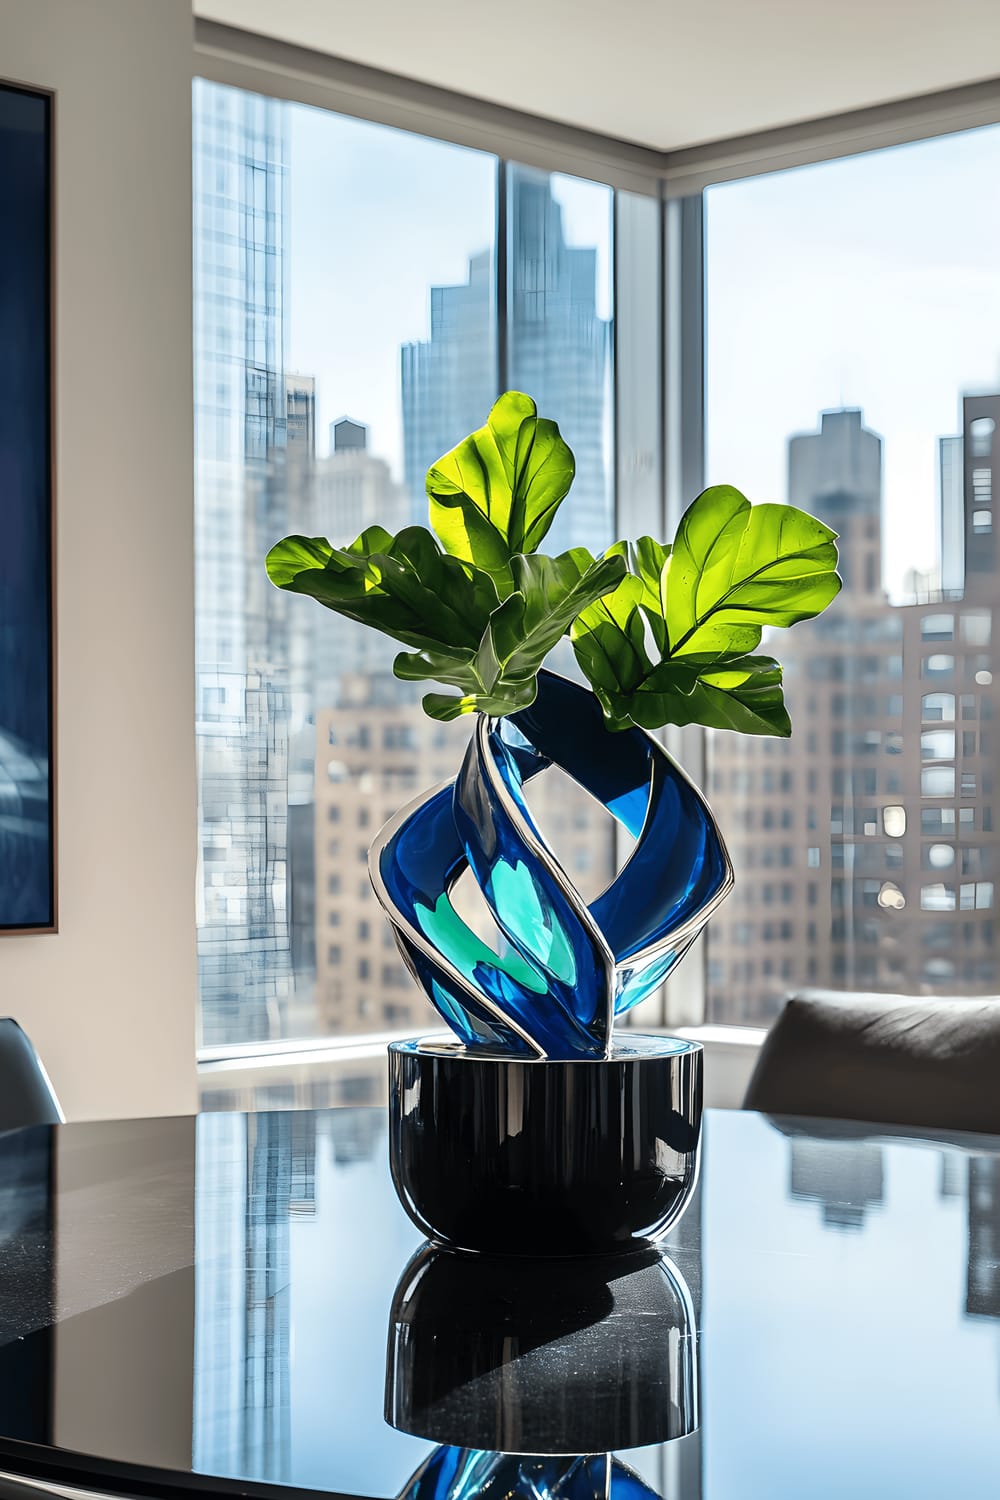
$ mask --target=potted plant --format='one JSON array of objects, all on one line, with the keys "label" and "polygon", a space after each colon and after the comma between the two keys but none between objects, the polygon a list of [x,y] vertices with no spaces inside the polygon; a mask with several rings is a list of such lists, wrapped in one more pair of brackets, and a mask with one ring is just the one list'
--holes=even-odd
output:
[{"label": "potted plant", "polygon": [[[566,1254],[631,1248],[663,1233],[689,1199],[697,1169],[701,1106],[701,1048],[672,1037],[613,1036],[613,1020],[662,983],[734,883],[726,848],[705,799],[651,732],[689,723],[759,735],[790,735],[778,661],[758,652],[763,631],[819,615],[840,590],[834,532],[791,505],[752,504],[732,486],[711,487],[691,503],[670,546],[651,537],[618,542],[597,559],[582,547],[551,557],[538,550],[575,478],[574,458],[554,422],[540,417],[530,396],[508,391],[494,404],[486,424],[434,464],[427,474],[431,529],[412,525],[395,536],[375,525],[342,549],[321,538],[291,536],[275,544],[266,558],[271,581],[390,636],[404,646],[393,665],[399,679],[438,684],[422,698],[424,711],[438,720],[472,717],[470,743],[458,777],[403,809],[376,837],[370,851],[370,875],[408,968],[455,1034],[455,1042],[415,1040],[390,1047],[391,1164],[398,1193],[411,1216],[431,1236],[466,1250]],[[606,892],[587,905],[531,816],[530,779],[555,763],[606,806],[636,840],[630,856]],[[449,892],[470,867],[497,930],[492,946],[471,931],[452,904]],[[545,657],[567,634],[588,688],[545,670]]]}]

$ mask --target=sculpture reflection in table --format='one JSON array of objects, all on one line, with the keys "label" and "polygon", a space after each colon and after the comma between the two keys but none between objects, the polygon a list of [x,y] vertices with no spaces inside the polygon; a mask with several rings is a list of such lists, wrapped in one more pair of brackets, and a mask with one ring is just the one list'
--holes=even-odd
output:
[{"label": "sculpture reflection in table", "polygon": [[691,1435],[699,1421],[697,1322],[691,1293],[677,1265],[655,1248],[633,1254],[553,1260],[465,1255],[424,1245],[409,1262],[398,1283],[391,1308],[386,1363],[385,1416],[390,1426],[429,1441],[468,1450],[569,1456],[651,1446]]},{"label": "sculpture reflection in table", "polygon": [[656,1500],[654,1493],[629,1467],[609,1454],[571,1457],[525,1456],[442,1447],[429,1456],[404,1490],[399,1500]]},{"label": "sculpture reflection in table", "polygon": [[[554,422],[540,418],[531,397],[508,391],[492,408],[486,425],[433,465],[426,478],[433,532],[415,525],[394,536],[374,525],[343,549],[321,538],[289,537],[273,546],[266,561],[272,582],[383,632],[409,648],[395,657],[394,672],[403,681],[435,680],[451,691],[425,694],[424,711],[439,720],[478,716],[459,776],[411,804],[382,831],[370,850],[370,875],[408,969],[457,1038],[458,1045],[420,1044],[419,1055],[448,1061],[425,1069],[398,1048],[390,1056],[393,1174],[405,1206],[423,1229],[470,1249],[500,1248],[495,1233],[525,1187],[557,1217],[566,1185],[575,1196],[619,1179],[626,1198],[664,1174],[690,1188],[697,1168],[697,1147],[678,1149],[666,1114],[643,1102],[650,1090],[665,1090],[689,1137],[701,1124],[700,1053],[668,1039],[627,1048],[614,1045],[613,1023],[667,978],[734,881],[724,843],[704,798],[650,731],[687,723],[783,737],[791,732],[777,660],[755,653],[765,627],[787,627],[824,609],[840,588],[834,532],[793,506],[756,505],[728,485],[708,489],[688,507],[671,546],[649,537],[615,543],[598,559],[579,546],[551,558],[537,551],[573,481],[575,460]],[[636,842],[621,871],[597,899],[587,904],[543,835],[530,806],[529,783],[550,766],[559,766],[613,815]],[[471,1106],[484,1088],[499,1096],[528,1075],[491,1073],[517,1062],[539,1065],[527,1116],[523,1098],[477,1142],[476,1184],[496,1201],[481,1225],[468,1221],[464,1241],[421,1209],[426,1177],[447,1172],[457,1153],[439,1128],[434,1089],[445,1084]],[[504,1247],[561,1253],[626,1247],[664,1232],[684,1194],[671,1190],[658,1218],[635,1213],[580,1241],[575,1208],[542,1245],[507,1234]],[[455,883],[469,868],[481,894],[489,939],[472,930],[452,901]],[[545,657],[567,635],[589,690],[543,670]],[[581,1083],[566,1065],[615,1069]],[[622,1086],[642,1123],[642,1133],[624,1120]],[[519,1135],[537,1143],[526,1155],[504,1150]],[[602,1134],[605,1148],[589,1155],[585,1143]]]},{"label": "sculpture reflection in table", "polygon": [[698,1426],[697,1330],[692,1298],[678,1267],[657,1251],[562,1262],[465,1256],[425,1246],[414,1256],[399,1279],[390,1316],[386,1379],[386,1419],[395,1428],[440,1443],[404,1490],[401,1500],[604,1500],[651,1500],[653,1491],[611,1450],[645,1447],[689,1436]]}]

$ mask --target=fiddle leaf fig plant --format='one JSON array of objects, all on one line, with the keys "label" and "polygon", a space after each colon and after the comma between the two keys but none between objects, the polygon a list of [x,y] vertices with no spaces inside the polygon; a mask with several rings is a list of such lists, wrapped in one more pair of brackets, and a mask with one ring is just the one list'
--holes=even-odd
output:
[{"label": "fiddle leaf fig plant", "polygon": [[268,552],[267,572],[274,585],[304,595],[411,648],[395,657],[394,674],[406,681],[433,681],[454,691],[427,693],[423,710],[443,721],[476,711],[500,717],[531,705],[545,656],[566,635],[612,729],[694,723],[752,734],[787,736],[792,730],[783,697],[779,662],[756,652],[765,627],[785,628],[821,613],[840,590],[835,532],[794,506],[754,505],[731,486],[714,486],[698,496],[682,518],[672,546],[650,537],[614,544],[597,560],[583,547],[551,557],[537,551],[574,480],[574,458],[554,422],[539,417],[531,397],[509,391],[496,402],[485,425],[434,464],[426,475],[432,531],[413,525],[394,535],[375,525],[342,549],[321,538],[286,537]]}]

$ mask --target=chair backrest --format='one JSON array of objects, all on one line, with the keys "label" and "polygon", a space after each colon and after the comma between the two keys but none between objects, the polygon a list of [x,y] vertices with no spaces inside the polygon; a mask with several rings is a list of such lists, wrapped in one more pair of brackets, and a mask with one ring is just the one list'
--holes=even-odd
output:
[{"label": "chair backrest", "polygon": [[743,1107],[768,1113],[928,1128],[1000,1134],[1000,998],[913,1000],[904,997],[868,994],[848,996],[826,991],[807,991],[790,998],[766,1038],[746,1092]]},{"label": "chair backrest", "polygon": [[9,1018],[0,1018],[0,1132],[31,1125],[63,1123],[63,1115],[52,1087],[32,1044],[17,1022]]}]

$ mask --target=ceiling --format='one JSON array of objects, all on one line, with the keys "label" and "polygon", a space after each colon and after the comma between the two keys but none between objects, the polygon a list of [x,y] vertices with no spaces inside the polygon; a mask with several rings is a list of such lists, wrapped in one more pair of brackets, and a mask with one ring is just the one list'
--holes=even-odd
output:
[{"label": "ceiling", "polygon": [[503,6],[483,0],[364,0],[195,0],[195,14],[663,151],[1000,76],[1000,4],[992,0],[732,0],[504,0]]}]

